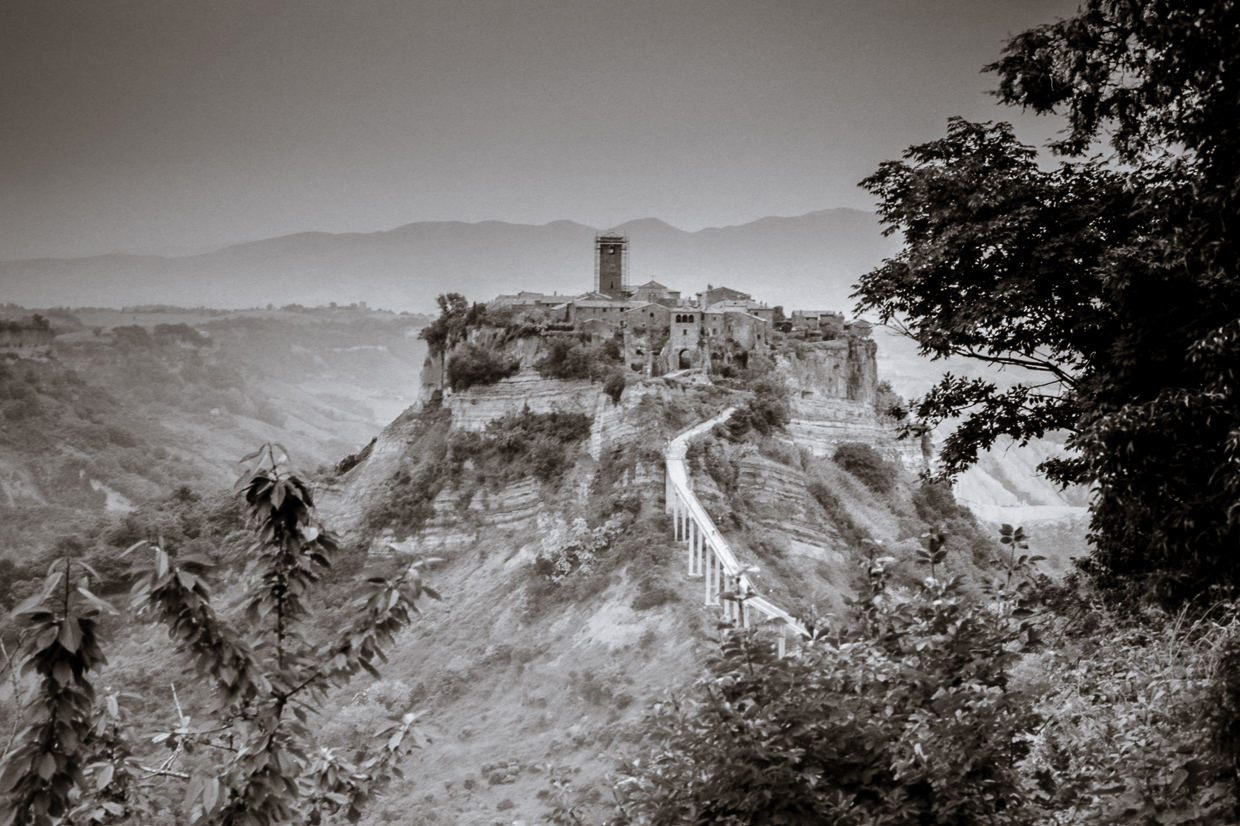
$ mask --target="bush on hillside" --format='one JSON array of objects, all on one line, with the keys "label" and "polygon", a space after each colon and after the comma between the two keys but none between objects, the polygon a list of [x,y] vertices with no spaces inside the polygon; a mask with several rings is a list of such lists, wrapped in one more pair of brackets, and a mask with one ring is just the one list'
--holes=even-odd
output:
[{"label": "bush on hillside", "polygon": [[908,417],[908,409],[906,401],[895,392],[890,382],[883,380],[878,383],[876,390],[874,404],[875,413],[880,419],[893,422],[901,421]]},{"label": "bush on hillside", "polygon": [[591,360],[586,348],[580,340],[572,337],[560,337],[551,340],[545,355],[535,363],[535,368],[543,378],[562,380],[582,380],[591,378],[592,372]]},{"label": "bush on hillside", "polygon": [[887,461],[871,446],[864,443],[851,442],[839,445],[833,455],[833,461],[872,491],[882,494],[890,493],[898,478],[898,470],[895,465]]},{"label": "bush on hillside", "polygon": [[619,370],[613,370],[607,377],[604,383],[603,392],[612,400],[613,404],[619,404],[621,397],[626,386],[626,378],[624,372]]},{"label": "bush on hillside", "polygon": [[788,388],[775,376],[766,376],[753,382],[749,386],[753,396],[734,413],[727,423],[727,427],[733,439],[739,439],[751,430],[763,435],[768,435],[786,426],[791,420],[791,410],[788,397]]},{"label": "bush on hillside", "polygon": [[778,658],[772,641],[760,631],[739,629],[725,635],[705,674],[682,702],[657,706],[649,720],[648,741],[660,756],[625,765],[616,792],[623,808],[634,823],[778,823],[895,824],[942,823],[1021,826],[1032,821],[1027,789],[1017,768],[1027,751],[1022,742],[1039,724],[1026,696],[1004,691],[1008,669],[1017,658],[1029,623],[1014,617],[1010,602],[991,607],[967,602],[953,583],[928,580],[919,593],[898,596],[887,591],[883,559],[865,562],[871,592],[856,604],[856,630],[824,630],[795,657]]},{"label": "bush on hillside", "polygon": [[813,622],[815,633],[797,656],[778,658],[763,631],[736,629],[725,634],[719,652],[688,696],[656,707],[647,721],[646,742],[658,758],[623,764],[615,791],[627,822],[637,824],[694,822],[884,824],[897,826],[944,822],[966,826],[1026,826],[1188,823],[1219,826],[1236,822],[1234,691],[1216,677],[1233,669],[1240,625],[1233,608],[1197,619],[1153,613],[1120,621],[1098,606],[1095,594],[1051,587],[1022,561],[1015,580],[994,579],[982,601],[969,598],[956,581],[930,578],[911,591],[887,587],[886,557],[864,561],[867,588],[843,629]]},{"label": "bush on hillside", "polygon": [[474,343],[467,343],[450,357],[447,371],[449,385],[454,392],[460,392],[474,386],[482,386],[494,384],[517,373],[520,368],[520,361]]},{"label": "bush on hillside", "polygon": [[588,380],[597,381],[613,375],[615,366],[622,363],[623,357],[619,342],[613,338],[591,342],[575,337],[564,336],[552,339],[544,356],[534,366],[543,378],[563,380]]},{"label": "bush on hillside", "polygon": [[564,472],[572,466],[571,450],[589,435],[593,418],[585,414],[560,411],[535,413],[526,408],[522,412],[509,414],[492,421],[483,432],[461,431],[454,433],[450,440],[451,460],[455,464],[454,475],[459,476],[461,466],[467,461],[472,461],[478,481],[492,483],[511,481],[530,476],[546,483],[558,483]]}]

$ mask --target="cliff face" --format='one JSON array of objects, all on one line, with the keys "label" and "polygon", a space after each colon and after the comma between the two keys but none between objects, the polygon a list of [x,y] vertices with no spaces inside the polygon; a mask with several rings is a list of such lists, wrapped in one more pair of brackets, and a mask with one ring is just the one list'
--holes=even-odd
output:
[{"label": "cliff face", "polygon": [[508,413],[519,412],[527,406],[531,412],[540,413],[559,411],[593,414],[602,398],[601,384],[588,381],[563,381],[541,378],[535,370],[525,366],[518,374],[492,385],[471,388],[458,393],[446,393],[443,400],[444,407],[452,412],[454,429],[481,430],[490,422]]},{"label": "cliff face", "polygon": [[779,367],[793,385],[802,391],[824,398],[853,401],[865,405],[873,405],[877,390],[876,344],[871,338],[850,337],[842,339],[816,342],[791,342],[778,361]]},{"label": "cliff face", "polygon": [[[532,367],[524,366],[519,373],[498,383],[444,394],[441,405],[448,415],[436,420],[422,412],[422,404],[410,408],[379,435],[363,460],[343,477],[323,487],[318,494],[319,509],[345,537],[358,539],[376,526],[365,524],[368,509],[387,496],[393,479],[416,463],[418,450],[430,440],[443,438],[453,430],[483,431],[490,422],[509,414],[562,412],[583,413],[591,416],[591,426],[578,465],[554,497],[532,478],[473,490],[447,486],[430,502],[433,513],[414,537],[389,533],[372,536],[370,552],[382,555],[394,541],[403,550],[442,553],[472,546],[484,537],[492,541],[533,529],[541,515],[583,508],[592,474],[618,452],[630,449],[642,455],[642,461],[631,462],[617,481],[625,488],[648,491],[662,488],[661,450],[678,423],[669,421],[666,410],[688,392],[682,387],[657,380],[630,384],[617,403],[603,393],[599,382],[542,379]],[[528,365],[537,358],[537,351],[527,344],[507,350]],[[690,418],[697,413],[681,411]]]},{"label": "cliff face", "polygon": [[874,408],[877,388],[876,343],[868,338],[851,338],[824,342],[798,343],[777,358],[777,368],[790,392],[792,419],[788,427],[789,434],[797,445],[808,449],[816,456],[829,456],[843,442],[863,442],[873,446],[890,459],[898,461],[910,470],[921,471],[928,461],[919,442],[907,440],[897,440],[892,425],[880,419]]}]

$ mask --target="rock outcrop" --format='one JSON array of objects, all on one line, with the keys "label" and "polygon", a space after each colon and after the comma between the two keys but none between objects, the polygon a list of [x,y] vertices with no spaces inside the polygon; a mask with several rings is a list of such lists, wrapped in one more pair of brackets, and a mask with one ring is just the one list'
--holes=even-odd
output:
[{"label": "rock outcrop", "polygon": [[787,429],[792,441],[799,447],[808,449],[816,456],[830,456],[841,443],[862,442],[872,445],[887,457],[916,472],[926,467],[930,457],[917,440],[897,440],[894,425],[879,417],[875,409],[877,387],[876,344],[871,338],[855,338],[809,343],[799,342],[776,360],[778,369],[790,393],[791,421]]},{"label": "rock outcrop", "polygon": [[473,387],[461,392],[444,394],[443,406],[452,412],[453,428],[469,430],[483,430],[491,421],[526,408],[535,413],[559,411],[593,414],[602,398],[601,384],[586,380],[568,381],[541,378],[533,368],[523,367],[519,373],[492,385]]}]

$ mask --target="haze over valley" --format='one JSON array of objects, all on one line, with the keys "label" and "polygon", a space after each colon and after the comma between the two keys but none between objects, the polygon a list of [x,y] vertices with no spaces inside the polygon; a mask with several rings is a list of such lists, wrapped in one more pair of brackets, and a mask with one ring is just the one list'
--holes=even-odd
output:
[{"label": "haze over valley", "polygon": [[[0,262],[0,297],[24,306],[124,306],[158,304],[235,308],[300,303],[308,306],[362,302],[399,311],[433,313],[436,294],[454,291],[480,301],[520,290],[576,295],[590,288],[592,276],[591,243],[597,229],[564,220],[539,226],[498,222],[423,222],[374,233],[302,233],[227,247],[213,252],[183,257],[112,255],[72,259],[44,259]],[[857,274],[872,268],[897,249],[896,241],[882,237],[874,215],[855,209],[831,209],[788,218],[770,217],[737,226],[685,232],[653,217],[610,227],[633,238],[632,276],[637,284],[653,278],[690,294],[709,284],[743,284],[770,303],[846,310]]]}]

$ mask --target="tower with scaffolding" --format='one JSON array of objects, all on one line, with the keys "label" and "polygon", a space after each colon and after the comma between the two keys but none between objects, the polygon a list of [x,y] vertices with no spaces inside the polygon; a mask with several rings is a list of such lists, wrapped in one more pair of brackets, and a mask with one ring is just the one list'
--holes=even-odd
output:
[{"label": "tower with scaffolding", "polygon": [[614,299],[624,299],[630,294],[629,285],[629,240],[627,236],[611,233],[603,233],[595,237],[595,291]]}]

